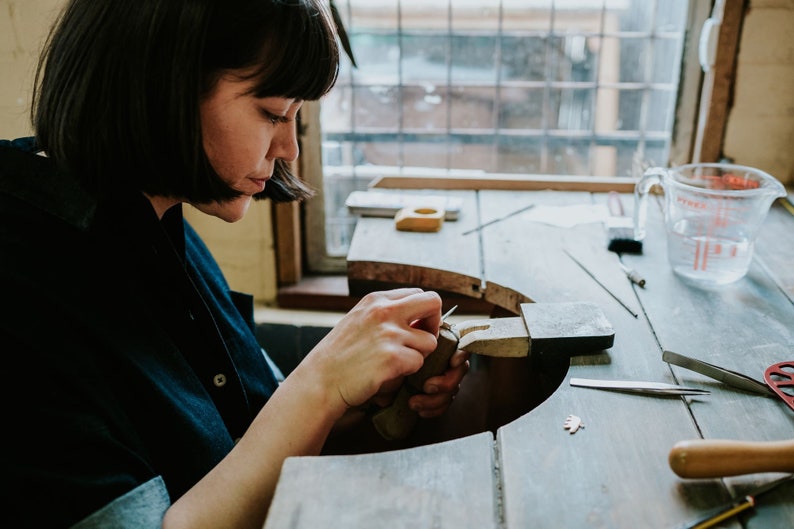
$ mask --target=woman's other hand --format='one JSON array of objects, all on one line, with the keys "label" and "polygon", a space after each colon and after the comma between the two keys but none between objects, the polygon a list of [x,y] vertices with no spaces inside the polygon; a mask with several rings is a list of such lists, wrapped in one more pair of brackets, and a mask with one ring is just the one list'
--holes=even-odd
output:
[{"label": "woman's other hand", "polygon": [[441,375],[427,378],[423,386],[423,393],[412,396],[409,400],[409,407],[418,413],[420,417],[429,418],[440,416],[448,409],[459,390],[461,383],[469,368],[469,353],[458,349],[451,357],[448,369]]}]

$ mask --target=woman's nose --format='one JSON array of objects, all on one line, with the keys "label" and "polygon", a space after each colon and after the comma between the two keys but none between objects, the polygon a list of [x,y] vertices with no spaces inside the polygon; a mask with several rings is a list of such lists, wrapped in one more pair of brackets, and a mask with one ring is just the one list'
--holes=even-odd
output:
[{"label": "woman's nose", "polygon": [[274,159],[276,158],[291,162],[296,160],[299,154],[299,148],[297,136],[297,124],[294,120],[289,122],[280,124],[277,129],[270,146],[270,158]]}]

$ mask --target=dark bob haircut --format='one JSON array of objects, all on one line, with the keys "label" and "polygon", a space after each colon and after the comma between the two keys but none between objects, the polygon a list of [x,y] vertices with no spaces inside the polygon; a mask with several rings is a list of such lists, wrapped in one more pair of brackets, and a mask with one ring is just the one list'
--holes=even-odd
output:
[{"label": "dark bob haircut", "polygon": [[[37,145],[61,168],[75,175],[88,190],[107,195],[129,187],[153,195],[180,198],[196,203],[227,200],[239,195],[212,168],[203,149],[199,104],[221,76],[231,70],[251,72],[246,79],[254,81],[253,95],[257,97],[285,97],[310,101],[320,99],[335,83],[340,62],[335,24],[322,0],[70,0],[51,32],[39,62],[32,113]],[[273,177],[259,197],[282,202],[310,197],[312,191],[288,170],[287,163],[278,159]]]}]

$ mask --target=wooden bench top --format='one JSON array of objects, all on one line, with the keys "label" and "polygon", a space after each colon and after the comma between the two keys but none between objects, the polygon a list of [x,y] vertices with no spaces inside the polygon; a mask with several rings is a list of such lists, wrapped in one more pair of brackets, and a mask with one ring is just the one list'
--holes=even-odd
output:
[{"label": "wooden bench top", "polygon": [[[414,285],[483,299],[514,314],[522,302],[587,301],[597,303],[615,328],[615,345],[607,351],[573,357],[561,371],[545,370],[542,359],[528,359],[527,367],[539,370],[531,385],[548,385],[549,396],[533,409],[485,431],[428,445],[364,454],[293,458],[286,461],[265,528],[296,527],[415,527],[464,528],[589,527],[596,528],[677,527],[745,494],[752,487],[781,476],[767,473],[701,480],[679,479],[668,466],[668,452],[678,441],[702,438],[762,441],[794,439],[794,412],[780,400],[743,392],[661,360],[662,350],[670,350],[761,379],[767,366],[794,358],[794,217],[777,205],[772,208],[758,239],[755,257],[747,277],[719,290],[702,290],[685,285],[672,272],[667,261],[661,207],[649,208],[649,232],[641,255],[618,255],[606,250],[606,235],[601,222],[562,227],[529,220],[531,210],[463,236],[463,232],[531,203],[549,208],[606,203],[606,194],[565,191],[447,191],[464,199],[464,208],[457,222],[446,222],[439,233],[397,232],[391,219],[363,218],[358,224],[348,258],[351,289],[362,291],[385,285]],[[637,380],[683,384],[712,390],[708,396],[660,398],[569,386],[571,377]],[[789,483],[764,496],[742,519],[749,528],[794,527],[794,486]],[[527,388],[503,383],[480,397],[499,412],[499,392],[520,395]],[[579,258],[601,282],[639,316],[633,316],[577,265],[564,250]],[[645,289],[630,284],[618,263],[620,259],[647,278]],[[572,435],[562,427],[567,415],[581,416],[585,427]],[[465,417],[469,400],[455,401],[449,412]],[[741,527],[735,518],[724,527]],[[500,367],[486,366],[491,377]]]}]

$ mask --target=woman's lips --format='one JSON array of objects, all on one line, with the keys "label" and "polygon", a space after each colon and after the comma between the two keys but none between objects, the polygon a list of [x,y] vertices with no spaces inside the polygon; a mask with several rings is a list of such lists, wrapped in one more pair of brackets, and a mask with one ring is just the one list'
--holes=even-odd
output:
[{"label": "woman's lips", "polygon": [[248,179],[250,180],[257,186],[257,190],[254,192],[260,192],[265,190],[267,180],[269,180],[269,176],[268,178],[252,178]]}]

